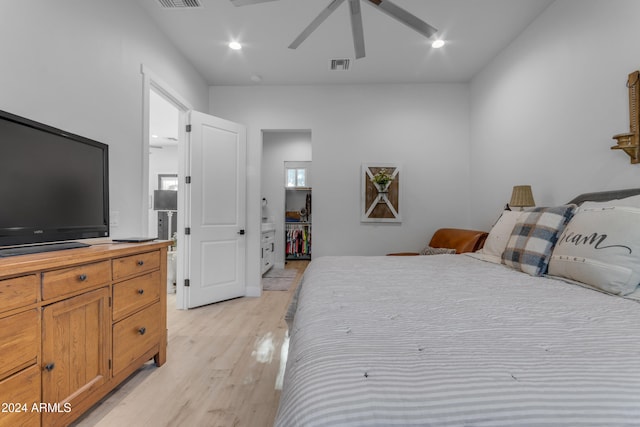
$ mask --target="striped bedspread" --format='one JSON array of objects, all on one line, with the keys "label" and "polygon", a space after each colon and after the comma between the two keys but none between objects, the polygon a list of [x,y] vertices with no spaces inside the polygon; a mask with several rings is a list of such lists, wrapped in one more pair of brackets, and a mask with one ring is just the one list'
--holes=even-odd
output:
[{"label": "striped bedspread", "polygon": [[276,426],[498,426],[640,426],[640,304],[553,279],[533,277],[461,254],[411,257],[325,257],[314,260],[305,273],[290,334],[290,349]]}]

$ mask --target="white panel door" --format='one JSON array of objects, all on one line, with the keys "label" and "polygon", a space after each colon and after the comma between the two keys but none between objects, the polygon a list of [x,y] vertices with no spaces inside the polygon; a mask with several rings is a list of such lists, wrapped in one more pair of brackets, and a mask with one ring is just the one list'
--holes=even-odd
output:
[{"label": "white panel door", "polygon": [[185,210],[185,226],[190,228],[190,233],[185,238],[187,247],[185,276],[189,286],[185,288],[186,303],[189,308],[200,306],[245,295],[245,231],[246,213],[245,199],[246,189],[246,131],[244,126],[192,110],[190,114],[191,129],[188,140],[187,166],[190,183],[186,185]]}]

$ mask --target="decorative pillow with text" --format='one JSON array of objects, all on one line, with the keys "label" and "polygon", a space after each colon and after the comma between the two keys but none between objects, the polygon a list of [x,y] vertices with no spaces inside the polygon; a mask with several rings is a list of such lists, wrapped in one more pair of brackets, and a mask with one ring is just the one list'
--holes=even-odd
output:
[{"label": "decorative pillow with text", "polygon": [[607,292],[619,295],[626,295],[635,291],[640,281],[640,208],[630,207],[611,206],[600,208],[585,208],[576,213],[561,235],[553,251],[549,266],[549,275],[558,276],[578,281]]}]

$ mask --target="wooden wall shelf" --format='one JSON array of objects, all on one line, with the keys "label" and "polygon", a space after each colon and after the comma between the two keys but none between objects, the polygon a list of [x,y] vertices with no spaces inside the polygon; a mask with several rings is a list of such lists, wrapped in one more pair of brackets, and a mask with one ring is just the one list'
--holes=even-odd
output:
[{"label": "wooden wall shelf", "polygon": [[610,148],[622,150],[630,157],[632,164],[640,163],[640,99],[639,95],[640,83],[640,71],[636,70],[628,75],[627,85],[629,94],[629,98],[630,132],[614,135],[613,137],[618,143]]},{"label": "wooden wall shelf", "polygon": [[620,149],[630,156],[631,162],[633,164],[640,163],[640,146],[638,143],[638,135],[635,133],[626,133],[622,134],[614,135],[613,139],[618,140],[617,145],[612,146],[611,149]]}]

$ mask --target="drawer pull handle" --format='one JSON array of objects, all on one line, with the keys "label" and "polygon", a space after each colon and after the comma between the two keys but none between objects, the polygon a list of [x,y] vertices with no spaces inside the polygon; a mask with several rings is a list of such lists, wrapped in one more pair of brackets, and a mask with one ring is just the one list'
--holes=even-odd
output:
[{"label": "drawer pull handle", "polygon": [[45,365],[44,369],[49,372],[53,370],[55,366],[55,364],[54,363],[50,363],[46,365]]},{"label": "drawer pull handle", "polygon": [[138,260],[137,263],[138,266],[142,266],[144,265],[144,261],[142,260]]},{"label": "drawer pull handle", "polygon": [[78,277],[79,280],[83,282],[84,281],[86,281],[88,277],[87,276],[86,274],[80,274]]},{"label": "drawer pull handle", "polygon": [[138,331],[140,335],[144,335],[146,332],[146,328],[144,327],[140,327]]},{"label": "drawer pull handle", "polygon": [[144,289],[140,289],[136,292],[141,295],[144,294]]}]

